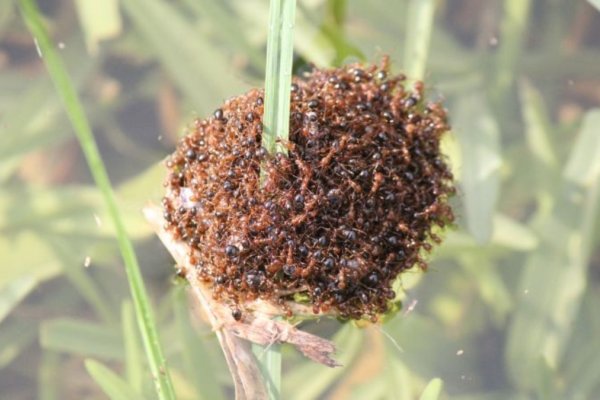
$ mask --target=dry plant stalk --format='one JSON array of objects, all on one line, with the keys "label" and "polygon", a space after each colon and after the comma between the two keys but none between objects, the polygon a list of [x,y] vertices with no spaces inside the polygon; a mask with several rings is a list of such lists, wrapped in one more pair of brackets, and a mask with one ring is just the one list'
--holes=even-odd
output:
[{"label": "dry plant stalk", "polygon": [[[234,382],[236,399],[260,399],[268,397],[261,373],[248,341],[265,346],[269,346],[275,343],[290,343],[306,356],[314,361],[330,367],[340,366],[332,357],[335,350],[334,344],[327,340],[300,330],[286,321],[270,319],[275,316],[284,314],[279,307],[263,300],[254,301],[244,305],[246,311],[240,321],[234,320],[229,306],[215,300],[208,285],[198,278],[196,268],[189,263],[190,248],[185,242],[174,240],[170,233],[164,229],[165,224],[160,207],[150,205],[143,209],[146,218],[160,239],[184,273],[195,297],[200,304],[212,328],[215,332],[223,351]],[[310,310],[299,304],[289,304],[295,315],[310,314]]]}]

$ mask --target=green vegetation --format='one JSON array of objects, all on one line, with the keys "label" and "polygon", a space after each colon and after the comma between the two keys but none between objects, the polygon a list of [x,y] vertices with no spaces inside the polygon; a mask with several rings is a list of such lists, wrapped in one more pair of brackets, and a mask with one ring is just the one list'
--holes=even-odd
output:
[{"label": "green vegetation", "polygon": [[285,153],[285,146],[276,143],[277,138],[284,140],[288,138],[290,112],[290,88],[292,79],[293,53],[293,33],[295,20],[296,0],[271,0],[269,14],[269,32],[267,40],[267,56],[265,82],[265,101],[263,121],[265,132],[262,138],[263,145],[271,154],[277,150]]},{"label": "green vegetation", "polygon": [[[150,304],[141,274],[133,245],[127,234],[120,211],[118,208],[110,181],[83,108],[65,68],[44,27],[39,10],[33,0],[21,0],[19,4],[26,24],[33,36],[41,56],[47,68],[72,124],[92,175],[115,229],[120,251],[124,262],[132,298],[135,306],[141,336],[143,340],[153,379],[156,383],[156,389],[160,399],[173,399],[175,395],[160,344]],[[91,361],[85,365],[97,381],[110,381],[114,387],[114,379],[108,375],[101,365]]]},{"label": "green vegetation", "polygon": [[[600,391],[600,321],[597,310],[600,303],[600,141],[600,79],[599,2],[522,1],[476,2],[316,0],[298,3],[294,29],[294,70],[302,73],[312,62],[320,67],[390,54],[394,71],[406,70],[410,79],[423,76],[429,92],[446,100],[455,132],[444,144],[460,185],[455,208],[459,223],[433,255],[428,273],[408,273],[402,280],[404,309],[383,326],[364,329],[330,320],[304,323],[306,329],[334,339],[343,368],[330,369],[310,362],[286,346],[282,347],[281,398],[408,399],[587,399]],[[127,0],[42,2],[43,23],[35,16],[34,1],[0,2],[0,368],[0,397],[54,399],[103,398],[157,398],[155,383],[164,399],[231,399],[231,380],[214,336],[189,303],[184,286],[174,280],[172,262],[139,212],[148,201],[160,202],[164,169],[160,164],[192,118],[208,116],[227,98],[264,83],[269,1]],[[158,345],[159,334],[166,365]]]}]

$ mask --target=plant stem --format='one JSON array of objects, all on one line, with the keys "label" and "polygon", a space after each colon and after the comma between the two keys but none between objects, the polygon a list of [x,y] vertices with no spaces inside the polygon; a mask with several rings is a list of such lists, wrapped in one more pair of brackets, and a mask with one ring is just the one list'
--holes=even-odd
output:
[{"label": "plant stem", "polygon": [[[293,32],[295,20],[296,0],[271,0],[269,15],[269,29],[267,43],[267,54],[265,84],[265,109],[263,119],[263,126],[262,144],[271,155],[277,152],[287,153],[283,142],[288,141],[289,131],[290,107],[290,98],[293,58]],[[281,350],[279,344],[274,343],[265,349],[253,345],[253,349],[259,363],[266,382],[266,386],[271,400],[280,398],[281,378]]]},{"label": "plant stem", "polygon": [[269,15],[269,29],[267,43],[267,54],[265,84],[265,108],[263,120],[264,127],[262,138],[262,143],[269,153],[281,152],[285,153],[286,149],[282,142],[277,143],[278,138],[285,142],[288,138],[290,106],[290,95],[293,59],[293,33],[296,4],[296,0],[271,0]]},{"label": "plant stem", "polygon": [[74,129],[97,187],[100,191],[116,231],[119,246],[124,263],[132,297],[136,312],[138,324],[143,341],[150,368],[159,398],[167,400],[175,399],[174,391],[160,344],[149,299],[143,281],[133,246],[128,236],[116,202],[113,190],[82,105],[69,77],[62,60],[56,51],[43,24],[39,10],[34,0],[19,0],[19,5],[25,22],[35,40],[43,60],[53,81]]},{"label": "plant stem", "polygon": [[404,66],[407,74],[410,79],[421,80],[424,78],[434,17],[435,5],[435,0],[411,0],[408,5],[406,33],[404,51]]},{"label": "plant stem", "polygon": [[525,41],[528,23],[530,17],[532,6],[532,0],[504,0],[504,14],[500,29],[501,33],[497,54],[497,58],[494,65],[495,69],[494,71],[495,75],[491,85],[492,93],[492,97],[495,101],[499,101],[506,96],[516,74],[517,63]]}]

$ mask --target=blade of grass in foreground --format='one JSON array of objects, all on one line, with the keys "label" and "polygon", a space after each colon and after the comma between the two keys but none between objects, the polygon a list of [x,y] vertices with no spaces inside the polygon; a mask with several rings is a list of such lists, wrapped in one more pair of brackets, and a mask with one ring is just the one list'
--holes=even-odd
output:
[{"label": "blade of grass in foreground", "polygon": [[427,58],[429,47],[436,1],[432,0],[410,0],[407,15],[407,27],[405,39],[404,58],[405,68],[407,75],[410,79],[422,80],[424,77]]},{"label": "blade of grass in foreground", "polygon": [[290,100],[290,93],[293,58],[293,33],[296,4],[296,0],[271,0],[269,15],[269,29],[267,43],[267,55],[265,85],[265,108],[263,120],[264,128],[262,143],[268,152],[272,154],[277,151],[285,152],[285,146],[276,143],[277,138],[287,141],[289,128]]},{"label": "blade of grass in foreground", "polygon": [[38,8],[33,0],[20,0],[19,4],[26,24],[38,46],[45,64],[65,107],[85,156],[93,177],[102,195],[110,216],[116,229],[118,242],[124,262],[133,301],[150,368],[154,378],[158,395],[162,399],[174,399],[175,395],[166,364],[159,342],[158,335],[149,301],[132,244],[127,235],[106,170],[98,150],[87,118],[62,61],[58,55],[43,25]]},{"label": "blade of grass in foreground", "polygon": [[[285,153],[286,149],[283,143],[277,143],[276,139],[287,140],[289,131],[290,100],[291,80],[293,60],[293,31],[295,20],[296,0],[271,0],[269,15],[269,29],[267,43],[267,54],[265,84],[265,109],[263,119],[264,130],[263,128],[262,144],[271,155],[277,151]],[[270,400],[280,398],[281,388],[281,350],[280,345],[275,343],[264,349],[254,345],[253,350],[259,362],[261,371],[263,373]]]}]

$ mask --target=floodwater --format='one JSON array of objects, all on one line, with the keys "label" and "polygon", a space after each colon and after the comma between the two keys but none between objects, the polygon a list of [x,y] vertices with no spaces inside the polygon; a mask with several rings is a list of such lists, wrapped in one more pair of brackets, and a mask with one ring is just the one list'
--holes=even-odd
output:
[{"label": "floodwater", "polygon": [[[283,347],[282,399],[417,399],[434,377],[443,380],[442,399],[593,399],[600,390],[600,317],[600,233],[600,14],[597,1],[457,0],[435,2],[435,13],[429,25],[426,1],[298,1],[295,29],[295,72],[364,59],[376,63],[389,54],[394,72],[422,71],[429,97],[445,101],[453,128],[443,145],[459,184],[454,202],[458,222],[431,256],[427,273],[411,272],[402,277],[403,309],[387,323],[365,328],[328,319],[304,323],[301,328],[335,340],[343,367],[333,370],[309,362],[291,348]],[[132,309],[128,285],[110,217],[95,186],[57,92],[46,71],[38,44],[32,40],[16,4],[0,2],[0,380],[0,399],[104,399],[108,375],[122,393],[154,399],[152,383]],[[78,92],[119,201],[127,231],[135,246],[178,399],[233,398],[232,382],[216,340],[174,273],[173,262],[141,215],[142,206],[161,201],[164,170],[161,164],[193,118],[209,116],[225,99],[263,83],[268,4],[266,0],[213,2],[208,0],[75,2],[55,0],[39,2],[52,38]]]}]

